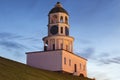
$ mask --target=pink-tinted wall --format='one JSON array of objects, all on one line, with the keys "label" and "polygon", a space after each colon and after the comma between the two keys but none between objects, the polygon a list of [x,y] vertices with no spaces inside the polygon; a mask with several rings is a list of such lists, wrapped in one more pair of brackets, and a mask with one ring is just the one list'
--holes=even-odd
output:
[{"label": "pink-tinted wall", "polygon": [[[69,52],[63,50],[62,53],[62,70],[66,71],[67,72],[72,73],[79,76],[80,74],[84,74],[82,75],[87,76],[87,72],[86,67],[87,69],[86,64],[86,62],[87,60],[83,58]],[[66,64],[64,64],[64,58],[66,58]],[[69,64],[69,60],[71,60],[71,65]],[[74,66],[76,63],[76,73],[75,70],[75,66]],[[81,63],[81,67],[80,65]]]},{"label": "pink-tinted wall", "polygon": [[43,69],[54,71],[59,71],[63,68],[61,68],[62,64],[62,60],[61,56],[62,58],[61,51],[50,51],[48,52],[36,52],[28,53],[27,56],[27,64],[31,66]]},{"label": "pink-tinted wall", "polygon": [[[82,74],[86,77],[87,76],[86,63],[87,60],[81,57],[67,51],[63,50],[55,50],[57,51],[53,51],[39,52],[33,52],[27,53],[27,64],[34,67],[47,70],[56,71],[64,71],[69,73],[73,73],[75,75],[80,76],[78,75]],[[64,59],[65,57],[66,59],[66,64],[63,62],[65,62]],[[69,60],[71,60],[71,65],[69,64]],[[76,73],[75,70],[75,66],[74,66],[76,63]],[[81,68],[80,66],[81,63]]]}]

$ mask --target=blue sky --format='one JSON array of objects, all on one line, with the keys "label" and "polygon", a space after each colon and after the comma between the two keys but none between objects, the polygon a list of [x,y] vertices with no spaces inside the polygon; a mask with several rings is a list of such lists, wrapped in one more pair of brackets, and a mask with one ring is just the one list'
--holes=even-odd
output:
[{"label": "blue sky", "polygon": [[60,1],[64,7],[68,12],[70,16],[70,35],[74,37],[75,38],[74,47],[74,51],[75,53],[88,59],[88,77],[94,77],[98,80],[119,80],[120,76],[119,71],[120,73],[120,19],[120,0],[70,0],[43,0],[45,1],[37,0],[0,0],[0,56],[4,57],[24,63],[26,62],[26,57],[25,52],[32,51],[36,51],[43,50],[43,45],[42,38],[47,35],[48,13],[49,12],[51,8],[53,8],[57,1]]}]

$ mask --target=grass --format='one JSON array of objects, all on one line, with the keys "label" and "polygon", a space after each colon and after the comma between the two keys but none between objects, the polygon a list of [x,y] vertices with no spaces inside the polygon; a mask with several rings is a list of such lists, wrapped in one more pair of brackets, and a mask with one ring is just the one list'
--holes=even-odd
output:
[{"label": "grass", "polygon": [[93,80],[88,78],[83,77],[79,77],[64,73],[54,72],[40,69],[34,68],[24,64],[14,61],[0,57],[0,80]]}]

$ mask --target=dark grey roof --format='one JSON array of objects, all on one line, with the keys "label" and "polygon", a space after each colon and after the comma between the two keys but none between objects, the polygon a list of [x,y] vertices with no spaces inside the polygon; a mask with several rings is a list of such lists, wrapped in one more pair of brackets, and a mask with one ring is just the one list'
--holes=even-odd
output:
[{"label": "dark grey roof", "polygon": [[57,2],[56,6],[50,10],[49,14],[54,13],[63,12],[61,13],[66,13],[68,16],[68,12],[61,6],[60,2]]}]

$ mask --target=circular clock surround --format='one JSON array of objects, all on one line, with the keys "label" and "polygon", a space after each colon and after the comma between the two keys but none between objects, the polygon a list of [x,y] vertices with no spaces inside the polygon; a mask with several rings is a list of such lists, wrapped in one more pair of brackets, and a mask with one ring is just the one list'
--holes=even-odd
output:
[{"label": "circular clock surround", "polygon": [[65,28],[65,33],[68,37],[69,33],[69,30],[66,26]]},{"label": "circular clock surround", "polygon": [[53,25],[50,29],[50,33],[53,35],[57,34],[58,32],[58,26],[56,24],[54,27]]}]

